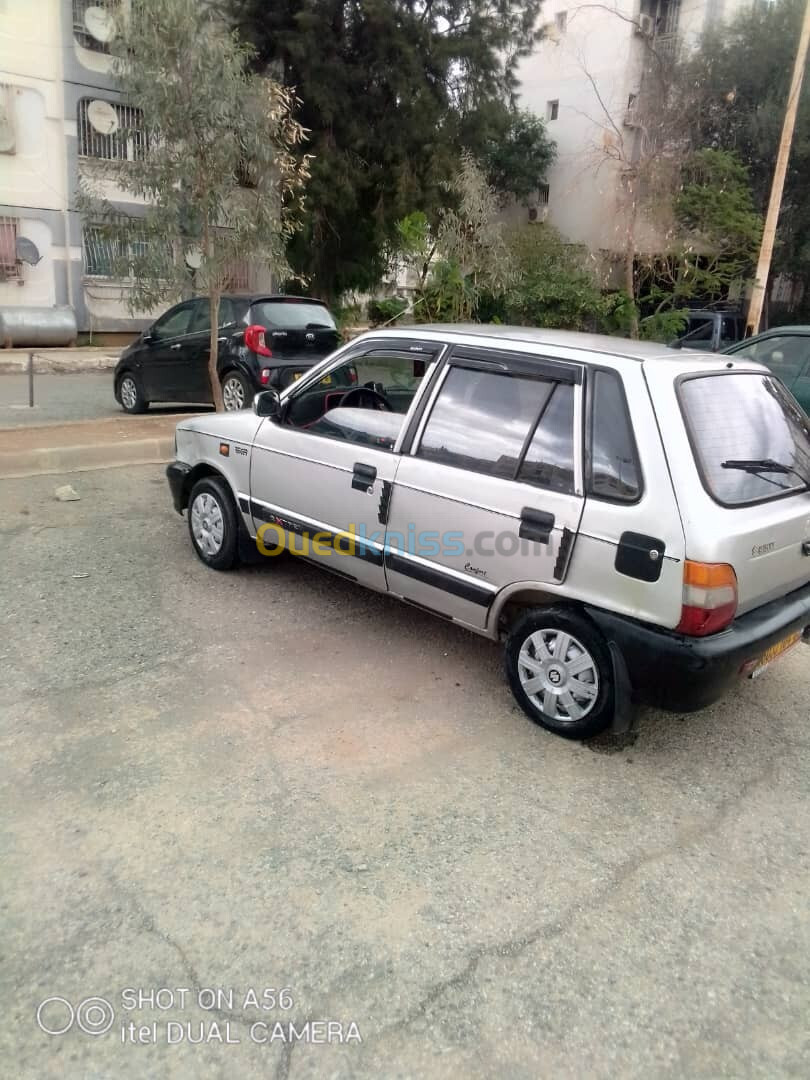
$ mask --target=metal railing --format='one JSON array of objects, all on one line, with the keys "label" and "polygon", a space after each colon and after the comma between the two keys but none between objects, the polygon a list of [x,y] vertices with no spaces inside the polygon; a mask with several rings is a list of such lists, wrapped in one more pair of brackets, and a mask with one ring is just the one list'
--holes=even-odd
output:
[{"label": "metal railing", "polygon": [[17,259],[16,244],[19,226],[19,218],[4,215],[0,215],[0,281],[18,280],[21,276],[21,268]]},{"label": "metal railing", "polygon": [[114,161],[135,161],[143,158],[147,143],[146,133],[143,128],[143,114],[141,110],[133,106],[109,102],[116,114],[118,129],[108,135],[100,132],[93,127],[88,115],[88,110],[94,98],[82,98],[77,105],[78,151],[80,157]]}]

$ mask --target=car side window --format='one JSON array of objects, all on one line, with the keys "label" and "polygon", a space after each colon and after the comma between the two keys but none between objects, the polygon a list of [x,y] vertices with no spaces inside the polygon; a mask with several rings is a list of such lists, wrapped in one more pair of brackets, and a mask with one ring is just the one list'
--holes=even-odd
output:
[{"label": "car side window", "polygon": [[762,339],[734,353],[735,356],[746,356],[753,360],[766,366],[789,387],[803,369],[806,361],[810,355],[810,336],[782,335]]},{"label": "car side window", "polygon": [[600,498],[625,502],[634,502],[640,497],[642,489],[641,471],[628,408],[620,378],[616,372],[595,371],[592,376],[590,431],[588,443],[588,469],[587,488],[590,495]]},{"label": "car side window", "polygon": [[[201,299],[194,302],[194,312],[190,324],[189,333],[198,333],[210,331],[210,305],[208,299]],[[224,298],[220,300],[218,312],[218,326],[222,327],[235,321],[234,306],[230,299]]]},{"label": "car side window", "polygon": [[183,335],[188,333],[189,327],[193,312],[194,303],[186,303],[168,312],[155,323],[152,330],[152,337],[158,341]]},{"label": "car side window", "polygon": [[408,353],[385,349],[378,349],[349,357],[340,365],[314,383],[292,394],[286,416],[286,423],[314,434],[387,449],[392,449],[417,390],[430,367],[436,352],[427,349],[423,352]]},{"label": "car side window", "polygon": [[[495,373],[479,369],[454,366],[450,370],[434,405],[422,436],[417,456],[439,463],[506,479],[515,479],[561,490],[570,490],[573,482],[573,390],[550,379]],[[555,432],[561,436],[555,444]]]}]

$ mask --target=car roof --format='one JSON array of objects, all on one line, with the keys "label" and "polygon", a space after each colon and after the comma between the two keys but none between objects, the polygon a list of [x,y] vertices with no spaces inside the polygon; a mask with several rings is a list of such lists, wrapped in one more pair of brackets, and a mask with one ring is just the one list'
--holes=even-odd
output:
[{"label": "car roof", "polygon": [[[683,351],[671,349],[661,343],[640,341],[600,334],[496,324],[416,324],[369,331],[370,335],[395,337],[428,335],[441,339],[451,336],[463,335],[468,338],[479,338],[491,345],[512,342],[581,350],[639,363],[647,361],[684,361]],[[690,361],[696,361],[703,357],[717,363],[717,354],[690,350]]]},{"label": "car roof", "polygon": [[795,325],[791,326],[776,326],[764,331],[759,334],[745,340],[746,344],[753,341],[774,336],[793,335],[805,336],[810,335],[810,325]]}]

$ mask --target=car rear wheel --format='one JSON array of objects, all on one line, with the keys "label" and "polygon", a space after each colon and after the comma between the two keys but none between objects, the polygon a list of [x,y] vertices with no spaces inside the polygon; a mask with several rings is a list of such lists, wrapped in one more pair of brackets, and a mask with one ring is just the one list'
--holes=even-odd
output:
[{"label": "car rear wheel", "polygon": [[126,373],[121,379],[119,385],[119,396],[123,409],[130,413],[143,413],[147,409],[149,404],[146,400],[140,387],[138,380],[130,373]]},{"label": "car rear wheel", "polygon": [[568,738],[582,739],[590,737],[606,729],[612,721],[614,696],[610,656],[605,642],[597,630],[583,617],[565,607],[533,608],[517,620],[512,629],[506,645],[506,668],[511,688],[517,701],[532,720],[551,731]]},{"label": "car rear wheel", "polygon": [[226,411],[234,411],[245,408],[249,404],[251,392],[247,381],[244,376],[237,372],[231,371],[224,376],[222,383],[223,404]]},{"label": "car rear wheel", "polygon": [[188,523],[192,543],[199,558],[209,567],[218,570],[230,570],[238,561],[239,527],[233,500],[226,483],[218,477],[209,476],[198,481],[190,492],[188,507]]}]

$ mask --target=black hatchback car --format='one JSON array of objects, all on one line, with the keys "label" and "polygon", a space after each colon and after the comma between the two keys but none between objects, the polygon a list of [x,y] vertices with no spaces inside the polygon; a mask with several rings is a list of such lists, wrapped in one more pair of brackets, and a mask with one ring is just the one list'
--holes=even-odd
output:
[{"label": "black hatchback car", "polygon": [[[269,387],[280,391],[340,344],[340,336],[331,313],[322,301],[306,297],[270,295],[253,297],[225,296],[220,301],[218,334],[219,340],[217,368],[222,386],[225,410],[232,411],[249,405],[254,394]],[[114,396],[126,412],[141,413],[153,402],[179,402],[201,404],[212,402],[208,372],[210,341],[209,299],[203,297],[182,302],[171,308],[124,350],[114,371]]]}]

